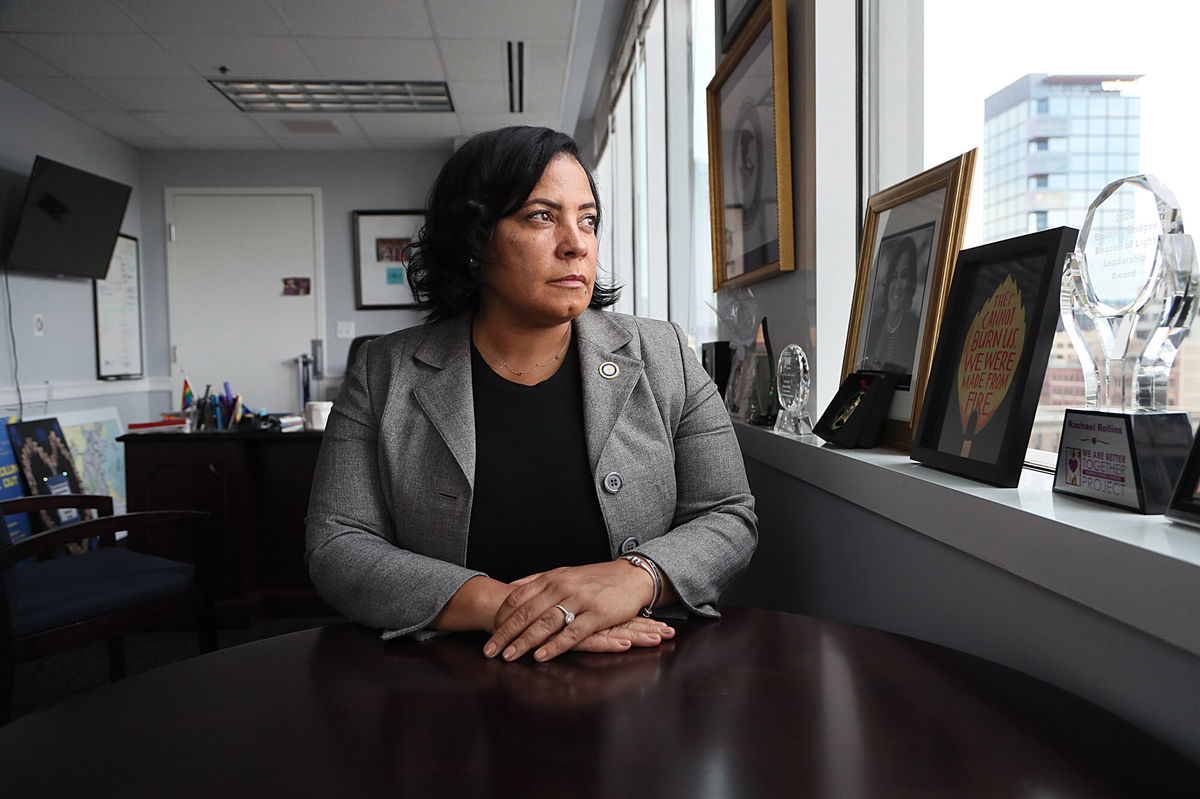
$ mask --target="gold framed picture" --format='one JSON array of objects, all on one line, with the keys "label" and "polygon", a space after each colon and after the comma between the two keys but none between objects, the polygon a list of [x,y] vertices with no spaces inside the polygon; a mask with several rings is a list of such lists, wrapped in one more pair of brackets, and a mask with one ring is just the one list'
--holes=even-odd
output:
[{"label": "gold framed picture", "polygon": [[956,258],[961,247],[976,153],[972,150],[876,194],[868,200],[842,372],[843,379],[852,372],[865,370],[888,371],[899,376],[883,429],[883,441],[907,448],[911,446],[918,422]]},{"label": "gold framed picture", "polygon": [[785,0],[762,0],[742,29],[707,88],[711,213],[714,291],[760,280],[794,268],[792,216],[792,178],[788,70],[788,42]]}]

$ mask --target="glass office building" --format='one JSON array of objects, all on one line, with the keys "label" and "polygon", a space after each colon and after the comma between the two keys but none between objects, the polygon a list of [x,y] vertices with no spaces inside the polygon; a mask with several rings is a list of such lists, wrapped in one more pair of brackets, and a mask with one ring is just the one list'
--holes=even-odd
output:
[{"label": "glass office building", "polygon": [[[984,243],[1060,226],[1081,227],[1089,205],[1103,187],[1114,180],[1139,173],[1140,98],[1124,93],[1139,75],[1065,75],[1027,74],[985,100],[984,142],[981,151],[982,178],[983,238]],[[1030,445],[1035,449],[1056,450],[1062,422],[1062,407],[1082,405],[1084,397],[1083,377],[1072,346],[1060,328],[1051,354]],[[1116,224],[1115,216],[1125,209],[1107,207],[1097,217],[1094,233]]]},{"label": "glass office building", "polygon": [[1140,98],[1122,93],[1139,75],[1064,75],[1028,74],[986,99],[984,137],[981,155],[983,174],[983,241],[992,241],[1064,225],[1080,227],[1089,204],[1110,181],[1139,173]]}]

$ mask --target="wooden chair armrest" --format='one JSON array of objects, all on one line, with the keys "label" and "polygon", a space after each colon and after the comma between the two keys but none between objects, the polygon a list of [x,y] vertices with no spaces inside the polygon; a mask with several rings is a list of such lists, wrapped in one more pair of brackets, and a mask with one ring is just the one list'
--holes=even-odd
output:
[{"label": "wooden chair armrest", "polygon": [[62,495],[39,495],[15,498],[0,502],[0,513],[7,514],[71,508],[96,510],[100,516],[111,516],[113,512],[113,501],[111,496],[87,494],[66,494]]},{"label": "wooden chair armrest", "polygon": [[119,531],[136,531],[140,533],[161,534],[173,527],[190,528],[196,538],[198,551],[207,551],[209,513],[199,511],[145,511],[113,516],[105,516],[80,522],[25,538],[0,551],[0,564],[7,564],[50,551],[57,547],[97,536],[110,535]]}]

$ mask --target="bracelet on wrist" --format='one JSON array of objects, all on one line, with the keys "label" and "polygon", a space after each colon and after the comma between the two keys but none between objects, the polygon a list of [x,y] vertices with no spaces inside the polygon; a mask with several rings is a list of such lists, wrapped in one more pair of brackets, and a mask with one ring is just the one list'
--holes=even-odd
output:
[{"label": "bracelet on wrist", "polygon": [[640,611],[641,616],[650,617],[662,594],[662,576],[657,566],[651,559],[635,554],[624,554],[619,557],[644,570],[652,577],[654,587],[653,596],[649,604]]}]

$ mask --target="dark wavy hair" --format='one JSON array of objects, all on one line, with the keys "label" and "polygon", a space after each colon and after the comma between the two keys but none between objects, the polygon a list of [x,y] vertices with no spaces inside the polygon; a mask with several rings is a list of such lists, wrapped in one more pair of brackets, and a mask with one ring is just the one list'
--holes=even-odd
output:
[{"label": "dark wavy hair", "polygon": [[[496,223],[522,206],[554,157],[562,153],[573,157],[584,170],[597,205],[596,214],[600,220],[600,200],[593,175],[582,162],[577,142],[565,134],[543,127],[511,126],[477,134],[464,143],[442,167],[429,194],[424,225],[406,251],[408,279],[414,295],[426,312],[428,321],[442,320],[477,307],[481,287],[472,262],[483,264]],[[608,307],[618,300],[620,287],[601,285],[597,280],[589,305],[594,308]]]}]

